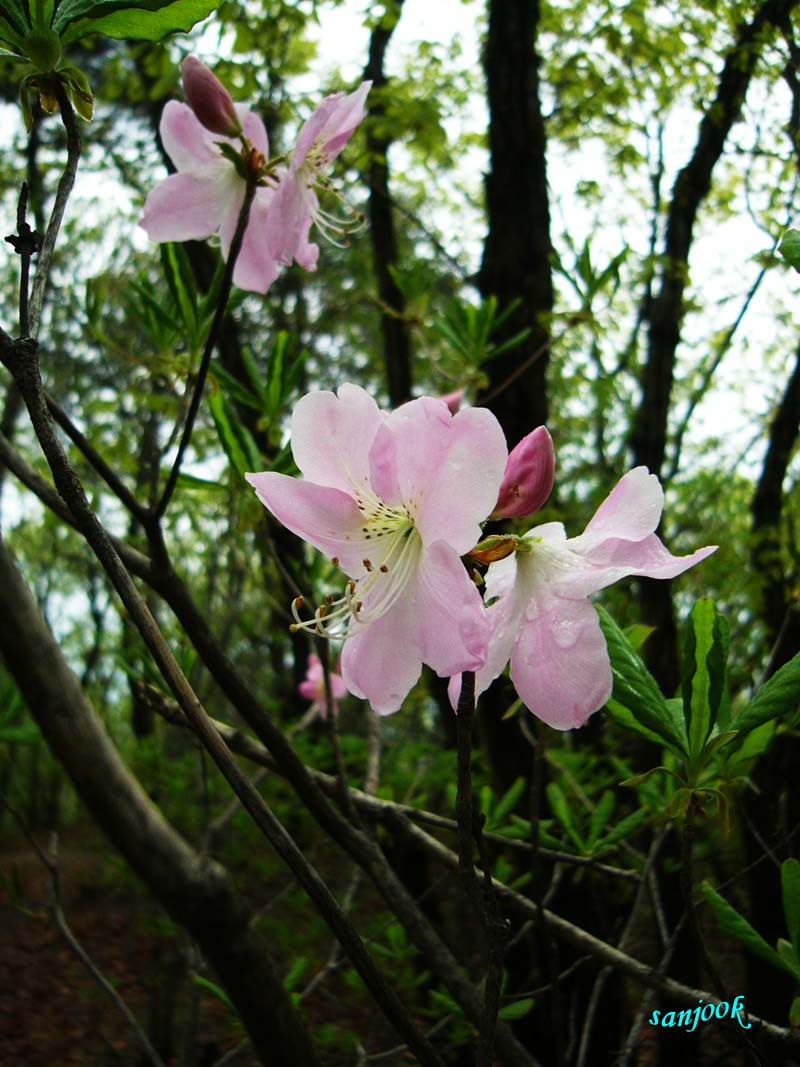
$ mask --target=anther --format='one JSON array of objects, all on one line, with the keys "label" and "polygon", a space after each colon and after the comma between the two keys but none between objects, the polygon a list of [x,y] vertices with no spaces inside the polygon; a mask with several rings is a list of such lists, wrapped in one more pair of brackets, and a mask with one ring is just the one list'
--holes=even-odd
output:
[{"label": "anther", "polygon": [[388,573],[389,569],[389,568],[386,564],[382,564],[379,569],[382,573]]},{"label": "anther", "polygon": [[362,560],[362,563],[367,572],[372,572],[372,565],[370,560],[366,558]]}]

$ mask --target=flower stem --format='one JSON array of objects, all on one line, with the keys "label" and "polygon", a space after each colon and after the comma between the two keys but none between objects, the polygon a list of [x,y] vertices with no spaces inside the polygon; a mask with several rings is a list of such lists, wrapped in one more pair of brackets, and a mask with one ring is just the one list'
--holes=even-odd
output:
[{"label": "flower stem", "polygon": [[204,389],[213,352],[219,336],[233,282],[233,274],[249,219],[250,211],[257,187],[257,174],[249,173],[245,193],[221,282],[215,313],[202,356],[177,453],[162,494],[153,511],[152,520],[156,525],[166,512],[177,482],[185,453],[189,445]]},{"label": "flower stem", "polygon": [[77,118],[64,85],[56,79],[54,89],[67,135],[67,160],[58,185],[55,199],[37,262],[37,268],[28,310],[28,329],[22,336],[36,337],[54,250],[68,200],[75,182],[81,151],[81,137]]}]

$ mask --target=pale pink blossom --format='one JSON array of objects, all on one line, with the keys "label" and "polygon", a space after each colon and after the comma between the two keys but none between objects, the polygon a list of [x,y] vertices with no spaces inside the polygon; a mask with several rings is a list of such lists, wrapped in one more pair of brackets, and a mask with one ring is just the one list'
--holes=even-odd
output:
[{"label": "pale pink blossom", "polygon": [[553,486],[555,470],[555,456],[551,436],[544,426],[540,426],[525,437],[513,448],[509,455],[503,480],[493,514],[492,519],[520,518],[529,516],[541,508],[549,496]]},{"label": "pale pink blossom", "polygon": [[480,538],[480,526],[497,499],[507,454],[503,433],[495,417],[486,409],[469,409],[452,415],[443,401],[428,397],[413,400],[390,413],[382,412],[362,388],[348,383],[337,391],[309,393],[298,402],[292,417],[292,449],[302,480],[271,472],[246,475],[261,501],[284,525],[330,557],[349,578],[342,598],[322,604],[311,621],[301,622],[301,604],[293,605],[300,627],[345,639],[341,662],[344,682],[350,693],[369,700],[374,710],[384,715],[397,711],[420,675],[423,662],[443,677],[483,666],[490,631],[482,602],[460,559]]},{"label": "pale pink blossom", "polygon": [[[172,100],[164,106],[160,126],[162,145],[177,171],[157,185],[147,197],[141,224],[151,240],[158,242],[199,240],[218,235],[223,257],[227,258],[245,195],[246,181],[234,162],[220,151],[220,144],[227,144],[239,156],[243,150],[242,138],[221,136],[208,130],[188,105]],[[267,212],[273,193],[268,187],[258,187],[252,204],[248,224],[234,270],[233,281],[240,288],[265,294],[278,274],[278,265],[268,251],[265,231]],[[261,120],[244,105],[234,104],[234,111],[250,149],[265,160],[268,154],[267,134]]]},{"label": "pale pink blossom", "polygon": [[302,127],[287,167],[280,174],[269,214],[268,241],[270,253],[279,263],[286,265],[296,262],[306,270],[316,270],[319,246],[309,242],[309,235],[313,223],[335,244],[342,244],[349,229],[354,229],[355,217],[343,218],[330,214],[320,206],[316,189],[330,189],[327,175],[334,161],[365,116],[365,100],[372,82],[366,81],[352,94],[339,93],[328,96]]},{"label": "pale pink blossom", "polygon": [[445,403],[452,414],[456,414],[460,409],[463,403],[465,396],[463,388],[441,396],[440,399]]},{"label": "pale pink blossom", "polygon": [[[308,656],[306,678],[300,684],[298,689],[302,697],[313,702],[310,711],[315,711],[324,721],[327,717],[327,697],[325,687],[324,673],[321,661],[317,655],[313,653]],[[347,692],[344,682],[340,674],[335,671],[331,670],[329,676],[331,695],[332,710],[334,718],[338,715],[338,706],[337,701],[345,696]]]},{"label": "pale pink blossom", "polygon": [[242,129],[241,121],[230,94],[211,71],[194,56],[187,56],[181,66],[182,80],[187,102],[202,125],[211,132],[231,138],[240,136]]},{"label": "pale pink blossom", "polygon": [[[550,523],[534,528],[522,538],[517,553],[490,565],[486,578],[486,597],[492,633],[486,664],[476,672],[476,696],[486,690],[510,660],[512,681],[523,703],[542,721],[561,731],[580,726],[609,699],[612,691],[612,677],[607,647],[588,595],[632,574],[665,579],[675,577],[715,551],[716,546],[704,547],[683,558],[672,556],[655,533],[663,507],[663,491],[656,476],[639,466],[625,475],[602,504],[582,535],[568,540],[562,524]],[[456,708],[461,685],[459,677],[452,677],[449,688],[451,701]]]}]

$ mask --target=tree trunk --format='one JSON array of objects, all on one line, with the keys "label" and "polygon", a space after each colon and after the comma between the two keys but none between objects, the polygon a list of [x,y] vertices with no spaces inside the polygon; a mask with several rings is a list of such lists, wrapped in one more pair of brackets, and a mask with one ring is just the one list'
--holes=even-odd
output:
[{"label": "tree trunk", "polygon": [[[716,96],[700,123],[697,142],[692,157],[676,178],[668,211],[663,260],[658,291],[648,306],[648,353],[641,380],[641,399],[632,430],[633,464],[647,466],[651,472],[660,475],[666,448],[669,409],[677,347],[680,339],[684,292],[688,278],[688,260],[698,211],[710,188],[713,170],[720,157],[731,127],[740,116],[742,105],[763,45],[764,30],[785,20],[797,0],[765,0],[750,22],[741,26],[719,77]],[[642,621],[656,628],[658,637],[646,645],[647,662],[663,690],[671,694],[679,684],[677,638],[670,583],[644,578],[640,583],[640,610]]]},{"label": "tree trunk", "polygon": [[[521,303],[494,340],[505,340],[528,328],[532,333],[521,347],[486,364],[489,382],[485,403],[500,421],[510,447],[547,419],[546,373],[553,290],[550,262],[550,222],[546,167],[546,137],[539,96],[539,60],[536,49],[540,5],[528,0],[490,0],[488,34],[483,58],[489,111],[490,170],[485,181],[488,228],[477,285],[483,298],[496,297],[500,312],[516,299]],[[481,729],[497,787],[506,790],[517,777],[529,775],[530,751],[520,735],[518,719],[503,721],[502,715],[515,698],[506,681],[499,679],[481,698]]]},{"label": "tree trunk", "polygon": [[784,573],[780,527],[784,500],[783,487],[790,459],[800,431],[800,344],[796,352],[794,365],[779,406],[770,426],[768,445],[761,473],[751,505],[753,543],[751,553],[752,564],[760,585],[760,614],[766,626],[773,651],[768,668],[769,675],[800,651],[800,615],[792,602],[791,593],[792,580]]},{"label": "tree trunk", "polygon": [[7,548],[0,539],[0,651],[55,757],[62,763],[83,803],[114,845],[170,915],[194,938],[234,1005],[262,1062],[273,1067],[313,1066],[317,1062],[310,1040],[275,972],[264,942],[251,924],[252,916],[233,890],[222,867],[196,853],[165,820],[128,769],[109,740],[42,617]]},{"label": "tree trunk", "polygon": [[546,422],[548,410],[546,387],[550,317],[553,307],[549,205],[546,170],[546,136],[539,95],[538,57],[536,47],[540,5],[534,0],[489,0],[489,30],[484,56],[489,115],[490,169],[485,181],[488,229],[478,283],[482,297],[496,296],[501,311],[517,298],[522,302],[496,339],[506,340],[528,327],[532,331],[525,344],[486,365],[490,381],[486,404],[500,420],[511,447],[536,426]]},{"label": "tree trunk", "polygon": [[380,129],[385,129],[384,108],[380,92],[388,85],[383,66],[387,47],[398,22],[403,0],[387,5],[387,14],[373,29],[370,37],[368,61],[364,71],[364,78],[372,81],[373,86],[369,101],[369,118],[366,125],[367,147],[370,161],[367,173],[369,232],[372,247],[374,268],[381,305],[381,325],[388,390],[391,406],[397,406],[410,399],[412,382],[410,337],[405,317],[405,299],[390,270],[398,263],[398,251],[389,186],[390,179],[388,152],[391,141]]}]

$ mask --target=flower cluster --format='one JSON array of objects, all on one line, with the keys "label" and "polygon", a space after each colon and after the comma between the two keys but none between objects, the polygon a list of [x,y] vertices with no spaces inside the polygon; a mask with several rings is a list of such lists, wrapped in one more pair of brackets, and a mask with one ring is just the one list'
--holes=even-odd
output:
[{"label": "flower cluster", "polygon": [[[398,710],[426,664],[450,681],[451,700],[456,707],[462,671],[475,671],[478,694],[511,663],[511,680],[532,713],[559,730],[577,727],[606,702],[611,692],[611,672],[606,645],[588,595],[628,575],[673,578],[714,551],[711,546],[684,557],[672,557],[656,535],[664,495],[656,477],[640,466],[623,477],[579,537],[568,539],[561,523],[547,523],[518,538],[494,538],[478,544],[486,517],[525,517],[541,507],[553,486],[555,463],[552,441],[545,428],[537,428],[508,455],[503,433],[495,417],[482,407],[452,411],[445,400],[422,396],[386,413],[358,386],[347,384],[337,391],[309,393],[298,402],[292,417],[292,451],[302,479],[266,472],[247,475],[260,500],[283,525],[327,555],[347,578],[341,598],[328,597],[309,617],[301,597],[292,604],[296,628],[345,641],[340,664],[345,687],[384,715]],[[485,602],[461,559],[468,554],[487,565]]]},{"label": "flower cluster", "polygon": [[244,200],[248,178],[254,176],[258,183],[232,280],[241,288],[266,294],[281,266],[296,262],[309,271],[315,269],[319,248],[308,240],[313,223],[333,242],[340,243],[361,221],[353,212],[344,217],[333,216],[321,207],[316,189],[330,190],[328,174],[332,164],[363,118],[370,82],[364,82],[354,93],[329,95],[301,129],[295,149],[287,159],[269,160],[268,137],[261,119],[243,104],[235,104],[226,89],[200,61],[190,56],[182,64],[182,78],[188,105],[172,100],[164,107],[160,127],[161,144],[177,170],[148,194],[141,223],[150,238],[156,242],[198,240],[218,235],[223,256],[227,258]]}]

